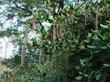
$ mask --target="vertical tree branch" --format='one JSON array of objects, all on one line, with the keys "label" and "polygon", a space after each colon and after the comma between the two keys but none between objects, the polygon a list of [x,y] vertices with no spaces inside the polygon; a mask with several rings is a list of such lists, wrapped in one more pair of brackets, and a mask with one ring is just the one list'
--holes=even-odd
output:
[{"label": "vertical tree branch", "polygon": [[85,13],[85,27],[87,24],[87,1],[85,0],[84,4],[85,2],[85,9],[84,7]]},{"label": "vertical tree branch", "polygon": [[40,43],[41,41],[40,45],[40,49],[39,60],[39,64],[41,64],[43,53],[43,34],[41,34],[41,39]]},{"label": "vertical tree branch", "polygon": [[56,26],[57,25],[53,24],[53,40],[54,42],[57,38],[56,34],[57,34],[56,30]]},{"label": "vertical tree branch", "polygon": [[96,17],[95,22],[96,30],[98,30],[98,16],[99,18],[97,11],[96,13]]}]

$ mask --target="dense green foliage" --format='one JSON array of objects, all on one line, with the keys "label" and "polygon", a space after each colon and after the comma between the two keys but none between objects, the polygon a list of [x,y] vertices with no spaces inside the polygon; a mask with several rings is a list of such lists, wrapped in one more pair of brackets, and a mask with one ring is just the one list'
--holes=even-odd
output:
[{"label": "dense green foliage", "polygon": [[[2,4],[5,4],[10,3],[9,6],[6,10],[8,12],[8,16],[6,13],[8,20],[12,20],[14,16],[15,17],[17,18],[17,25],[15,25],[15,28],[9,28],[4,31],[1,31],[0,34],[1,37],[7,36],[12,38],[12,42],[17,48],[18,46],[18,51],[17,51],[12,54],[15,56],[10,59],[6,59],[3,63],[4,64],[11,68],[15,70],[14,73],[4,73],[11,82],[66,82],[109,82],[110,80],[110,54],[109,56],[110,50],[110,1],[108,0],[103,0],[100,2],[93,3],[92,1],[82,1],[82,3],[75,2],[73,2],[77,4],[71,4],[70,5],[68,1],[65,1],[65,5],[63,9],[59,7],[60,3],[56,0],[21,0],[14,2],[16,0],[8,0],[11,2],[6,2]],[[25,62],[23,66],[20,65],[23,46],[25,46],[24,40],[25,36],[25,31],[29,32],[34,29],[36,31],[36,37],[33,38],[28,41],[26,45],[25,51]],[[51,25],[50,27],[46,27],[41,23],[44,21],[48,21]],[[31,19],[31,16],[33,16],[35,20],[34,23]],[[25,30],[19,31],[18,28],[20,28],[22,27]],[[13,3],[16,6],[12,6]],[[20,8],[18,5],[16,4],[20,4]],[[35,28],[34,28],[34,24],[36,25]],[[27,20],[24,19],[27,18]],[[59,9],[58,11],[56,10]]]}]

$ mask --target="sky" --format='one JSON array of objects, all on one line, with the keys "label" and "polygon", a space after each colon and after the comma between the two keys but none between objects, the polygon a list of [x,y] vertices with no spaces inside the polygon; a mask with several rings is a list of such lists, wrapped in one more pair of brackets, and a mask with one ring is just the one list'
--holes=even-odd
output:
[{"label": "sky", "polygon": [[[12,43],[11,43],[9,38],[5,37],[1,38],[0,36],[0,57],[5,58],[10,58],[12,55],[13,47]],[[4,14],[1,14],[0,17],[0,23],[4,23],[3,26],[4,27],[0,27],[0,31],[1,31],[9,27],[10,26],[10,22],[12,21],[6,21],[6,17],[2,16]],[[5,9],[6,5],[2,5],[4,6],[0,5],[0,13],[2,13]],[[17,19],[13,20],[15,23],[16,20]],[[6,42],[7,44],[7,50],[6,48]],[[6,52],[7,51],[7,54]],[[6,54],[8,55],[5,55]]]},{"label": "sky", "polygon": [[[10,58],[12,54],[13,46],[11,42],[10,43],[9,38],[5,37],[6,38],[1,38],[0,41],[0,57],[5,58]],[[7,50],[6,48],[6,43],[7,45]],[[6,52],[7,51],[7,54]],[[5,56],[5,54],[6,54],[6,55]]]}]

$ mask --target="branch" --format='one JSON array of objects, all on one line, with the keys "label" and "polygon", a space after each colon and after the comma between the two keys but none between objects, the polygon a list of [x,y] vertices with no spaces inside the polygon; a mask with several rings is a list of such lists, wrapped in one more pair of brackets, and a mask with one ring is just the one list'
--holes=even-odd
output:
[{"label": "branch", "polygon": [[12,1],[13,3],[16,7],[17,8],[28,12],[30,14],[25,16],[29,16],[32,15],[32,11],[29,10],[18,6],[15,1]]}]

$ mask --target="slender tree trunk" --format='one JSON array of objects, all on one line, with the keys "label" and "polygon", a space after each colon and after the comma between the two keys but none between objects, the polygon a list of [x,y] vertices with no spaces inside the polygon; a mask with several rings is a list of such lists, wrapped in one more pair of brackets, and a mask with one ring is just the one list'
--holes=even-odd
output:
[{"label": "slender tree trunk", "polygon": [[21,66],[25,65],[24,64],[25,52],[25,48],[26,47],[22,46],[22,50],[21,59]]},{"label": "slender tree trunk", "polygon": [[41,36],[40,46],[40,50],[39,59],[39,65],[41,63],[43,54],[43,48],[42,50],[43,46],[42,48],[43,44],[43,33]]},{"label": "slender tree trunk", "polygon": [[[4,38],[5,46],[4,57],[6,60],[7,58],[7,54],[9,42]],[[6,66],[4,64],[4,70],[3,68],[4,72],[6,70]]]},{"label": "slender tree trunk", "polygon": [[95,25],[96,23],[95,27],[96,25],[96,30],[98,30],[98,16],[99,18],[97,11],[96,14],[96,21]]},{"label": "slender tree trunk", "polygon": [[27,46],[27,40],[28,42],[27,38],[28,34],[27,36],[28,32],[28,29],[26,27],[24,34],[24,38],[22,48],[21,61],[21,66],[24,66],[25,62],[25,58]]},{"label": "slender tree trunk", "polygon": [[53,25],[53,42],[57,39],[57,35],[55,34],[57,34],[56,29],[56,25]]},{"label": "slender tree trunk", "polygon": [[5,57],[7,60],[7,52],[8,46],[8,42],[5,42]]},{"label": "slender tree trunk", "polygon": [[52,42],[53,46],[52,51],[52,55],[50,57],[51,61],[50,59],[50,68],[53,69],[53,64],[55,59],[53,57],[55,54],[55,42],[57,38],[57,34],[56,25],[57,24],[53,23],[52,28]]}]

